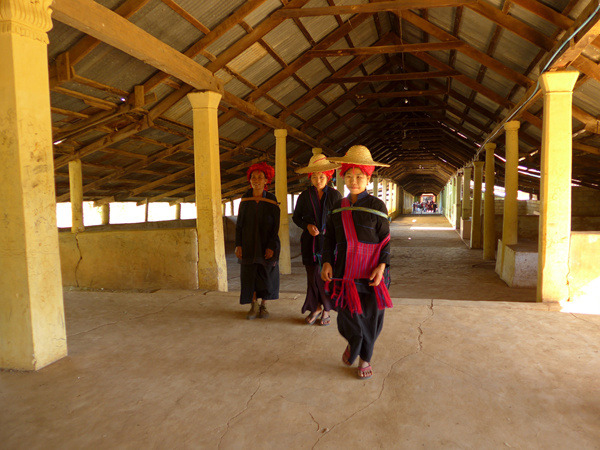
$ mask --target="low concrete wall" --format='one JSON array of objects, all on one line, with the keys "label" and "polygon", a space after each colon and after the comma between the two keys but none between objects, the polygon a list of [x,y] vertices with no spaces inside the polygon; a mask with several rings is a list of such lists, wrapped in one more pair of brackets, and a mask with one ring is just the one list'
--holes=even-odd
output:
[{"label": "low concrete wall", "polygon": [[[224,217],[224,225],[225,243],[235,243],[235,229],[237,221],[237,216],[230,216],[228,217]],[[292,215],[289,215],[289,233],[290,245],[300,245],[300,238],[303,230],[298,227],[292,220]]]},{"label": "low concrete wall", "polygon": [[59,239],[63,285],[91,288],[118,289],[198,289],[197,262],[198,255],[196,230],[192,228],[182,229],[88,231],[76,234],[65,232],[59,233]]},{"label": "low concrete wall", "polygon": [[537,278],[538,258],[537,243],[531,242],[513,245],[504,245],[501,240],[498,240],[498,255],[496,265],[496,271],[502,280],[506,282],[509,287],[522,287],[533,288],[537,286]]},{"label": "low concrete wall", "polygon": [[600,252],[600,232],[571,232],[569,266],[570,268],[569,277],[570,300],[582,297],[593,298],[600,303],[600,265],[598,264]]}]

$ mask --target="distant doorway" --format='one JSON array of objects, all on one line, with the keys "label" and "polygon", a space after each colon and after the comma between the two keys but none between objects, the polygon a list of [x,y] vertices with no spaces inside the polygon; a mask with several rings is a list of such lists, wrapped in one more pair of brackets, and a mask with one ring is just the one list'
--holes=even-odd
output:
[{"label": "distant doorway", "polygon": [[438,212],[437,196],[432,193],[424,193],[419,196],[415,198],[413,205],[413,214],[437,214]]}]

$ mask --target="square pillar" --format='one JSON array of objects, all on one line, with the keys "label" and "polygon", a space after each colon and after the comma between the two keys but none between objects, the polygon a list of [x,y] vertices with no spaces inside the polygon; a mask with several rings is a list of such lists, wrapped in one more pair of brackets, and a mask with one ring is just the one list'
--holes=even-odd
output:
[{"label": "square pillar", "polygon": [[486,143],[484,147],[486,152],[485,161],[485,185],[486,187],[484,201],[484,221],[483,244],[483,260],[493,260],[495,257],[496,240],[494,218],[495,220],[495,198],[494,194],[495,180],[495,165],[494,154],[496,147],[496,143]]},{"label": "square pillar", "polygon": [[345,178],[340,175],[340,168],[336,169],[336,188],[344,197],[344,185],[345,187],[344,179]]},{"label": "square pillar", "polygon": [[218,106],[222,95],[216,92],[191,92],[187,96],[191,104],[193,112],[194,157],[195,171],[195,196],[197,212],[198,260],[198,288],[225,292],[228,290],[222,212],[222,201],[220,167],[220,155],[218,131]]},{"label": "square pillar", "polygon": [[379,184],[380,180],[378,176],[374,176],[372,177],[373,191],[373,196],[378,197],[379,195]]},{"label": "square pillar", "polygon": [[104,225],[108,225],[110,222],[110,203],[106,203],[101,205],[101,224]]},{"label": "square pillar", "polygon": [[538,268],[537,301],[561,301],[569,298],[568,276],[569,272],[569,254],[571,230],[571,188],[572,166],[572,91],[579,74],[576,70],[546,73],[540,77],[544,100],[544,110],[542,136],[540,194],[540,209],[538,255]]},{"label": "square pillar", "polygon": [[471,215],[471,189],[470,185],[472,173],[472,167],[465,167],[463,170],[463,189],[462,198],[463,196],[462,205],[462,219],[466,221],[470,219]]},{"label": "square pillar", "polygon": [[484,161],[474,161],[474,183],[471,222],[470,248],[477,249],[482,248],[481,217],[482,184],[483,171]]},{"label": "square pillar", "polygon": [[80,159],[69,161],[68,165],[69,175],[70,201],[71,206],[72,224],[71,230],[73,234],[84,231],[83,212],[83,192],[82,169],[82,164]]},{"label": "square pillar", "polygon": [[505,194],[503,214],[503,224],[502,239],[503,245],[513,245],[518,243],[518,206],[517,202],[518,180],[518,161],[519,157],[518,146],[518,130],[520,126],[520,121],[510,121],[505,124],[506,150],[505,177]]},{"label": "square pillar", "polygon": [[0,4],[0,182],[2,186],[0,236],[0,369],[37,370],[67,355],[67,348],[57,226],[47,50],[47,32],[52,25],[49,7],[52,1],[2,0]]},{"label": "square pillar", "polygon": [[456,230],[460,230],[460,226],[462,215],[461,201],[462,181],[462,174],[456,174],[455,197],[455,203],[454,207],[455,213],[454,219],[455,221],[454,225]]},{"label": "square pillar", "polygon": [[280,204],[280,222],[279,235],[281,247],[279,262],[279,269],[281,274],[291,274],[291,261],[289,233],[289,221],[287,195],[287,161],[286,142],[287,130],[283,129],[276,129],[274,132],[276,139],[275,172],[275,187],[277,200]]}]

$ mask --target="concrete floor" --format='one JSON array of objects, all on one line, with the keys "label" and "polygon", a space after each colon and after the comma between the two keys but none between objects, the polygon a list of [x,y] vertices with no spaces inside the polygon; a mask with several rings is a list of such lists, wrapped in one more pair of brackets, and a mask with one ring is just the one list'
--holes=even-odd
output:
[{"label": "concrete floor", "polygon": [[[303,299],[303,272],[295,259],[294,274],[282,278],[282,298],[271,305],[271,319],[247,321],[235,290],[236,274],[231,270],[230,293],[190,291],[126,292],[64,292],[70,356],[33,374],[0,370],[0,447],[8,449],[35,448],[432,448],[600,448],[599,340],[600,316],[562,313],[556,304],[523,303],[533,299],[531,290],[513,290],[494,280],[493,269],[480,262],[481,252],[467,250],[453,230],[409,230],[414,216],[404,217],[394,223],[393,269],[407,272],[395,277],[392,293],[395,307],[387,311],[384,328],[375,348],[372,380],[357,380],[355,368],[347,368],[339,360],[345,345],[334,325],[327,327],[305,325],[299,313]],[[447,226],[441,217],[416,217],[420,226]],[[419,266],[434,282],[419,284]]]}]

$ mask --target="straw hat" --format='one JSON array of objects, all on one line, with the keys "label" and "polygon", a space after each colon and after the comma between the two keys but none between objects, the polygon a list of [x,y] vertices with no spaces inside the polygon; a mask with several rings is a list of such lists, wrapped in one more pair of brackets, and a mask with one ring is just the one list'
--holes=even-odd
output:
[{"label": "straw hat", "polygon": [[322,154],[320,149],[313,149],[313,156],[309,159],[309,164],[305,167],[297,169],[295,172],[300,174],[309,173],[317,173],[324,172],[336,169],[341,167],[341,164],[333,163],[329,160],[328,160],[326,156]]},{"label": "straw hat", "polygon": [[366,146],[360,145],[356,145],[349,148],[344,157],[330,158],[330,162],[331,161],[348,164],[365,165],[370,166],[374,166],[389,167],[389,164],[380,163],[373,160],[370,152]]}]

